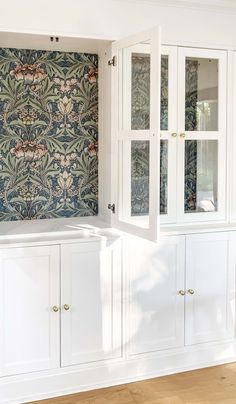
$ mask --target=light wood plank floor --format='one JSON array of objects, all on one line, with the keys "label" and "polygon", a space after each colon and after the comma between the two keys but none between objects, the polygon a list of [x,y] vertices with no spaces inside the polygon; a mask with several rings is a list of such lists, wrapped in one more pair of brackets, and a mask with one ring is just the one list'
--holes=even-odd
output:
[{"label": "light wood plank floor", "polygon": [[128,384],[71,395],[58,398],[34,402],[38,404],[220,404],[236,404],[236,363],[225,365],[162,377],[140,382],[136,382]]}]

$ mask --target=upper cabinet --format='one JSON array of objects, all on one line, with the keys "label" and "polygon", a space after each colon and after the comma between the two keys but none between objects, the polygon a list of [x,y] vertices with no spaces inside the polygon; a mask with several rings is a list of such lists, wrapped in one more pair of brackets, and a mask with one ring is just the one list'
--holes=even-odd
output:
[{"label": "upper cabinet", "polygon": [[157,28],[115,43],[112,50],[114,66],[112,73],[112,183],[113,190],[112,199],[114,205],[112,225],[133,234],[152,240],[157,240],[159,224],[190,223],[226,220],[226,196],[227,96],[227,51],[171,46],[160,46],[159,30]]},{"label": "upper cabinet", "polygon": [[161,166],[160,173],[160,211],[163,223],[175,223],[204,221],[225,219],[226,148],[226,139],[227,53],[224,51],[176,47],[163,47],[161,61],[161,147],[160,162]]}]

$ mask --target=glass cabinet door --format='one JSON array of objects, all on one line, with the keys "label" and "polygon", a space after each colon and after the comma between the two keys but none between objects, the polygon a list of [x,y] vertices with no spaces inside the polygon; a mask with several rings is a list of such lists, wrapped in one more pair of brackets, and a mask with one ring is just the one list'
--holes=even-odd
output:
[{"label": "glass cabinet door", "polygon": [[[174,223],[176,220],[176,198],[172,197],[176,190],[176,145],[177,141],[176,124],[177,112],[176,108],[177,100],[177,90],[176,86],[177,74],[177,47],[166,46],[161,48],[161,86],[160,109],[160,207],[161,223]],[[132,81],[131,104],[131,126],[132,130],[149,130],[150,68],[150,55],[146,46],[139,46],[139,50],[136,46],[137,52],[132,54]],[[140,217],[149,215],[149,142],[136,140],[132,142],[131,148],[132,162],[131,172],[132,174],[131,203],[132,207],[131,215]],[[126,101],[128,104],[128,97]]]},{"label": "glass cabinet door", "polygon": [[149,30],[113,43],[112,48],[116,63],[112,70],[112,99],[113,103],[112,114],[113,139],[112,144],[112,162],[114,169],[114,175],[113,194],[112,198],[115,202],[113,206],[112,225],[121,230],[156,242],[159,232],[159,182],[160,171],[159,160],[160,140],[159,136],[160,126],[160,101],[159,97],[160,89],[160,29],[156,27]]},{"label": "glass cabinet door", "polygon": [[178,105],[179,109],[178,122],[178,167],[180,171],[178,186],[178,221],[192,222],[199,221],[224,219],[225,213],[226,152],[226,72],[227,56],[226,51],[204,50],[189,48],[178,48]]}]

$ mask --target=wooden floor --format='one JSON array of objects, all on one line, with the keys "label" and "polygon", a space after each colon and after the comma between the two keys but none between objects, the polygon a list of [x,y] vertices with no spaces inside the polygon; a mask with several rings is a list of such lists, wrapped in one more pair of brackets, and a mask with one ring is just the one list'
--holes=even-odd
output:
[{"label": "wooden floor", "polygon": [[236,363],[199,370],[152,379],[145,381],[132,383],[109,388],[96,390],[48,400],[33,402],[39,404],[107,404],[200,404],[217,403],[225,404],[229,403],[236,404]]}]

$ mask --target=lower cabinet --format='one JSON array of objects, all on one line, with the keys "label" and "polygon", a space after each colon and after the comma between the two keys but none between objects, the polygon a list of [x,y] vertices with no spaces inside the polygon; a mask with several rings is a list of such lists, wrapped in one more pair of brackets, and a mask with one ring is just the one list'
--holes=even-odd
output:
[{"label": "lower cabinet", "polygon": [[236,240],[233,232],[221,232],[213,234],[192,235],[186,237],[186,291],[185,344],[189,345],[226,339],[234,337],[235,303],[235,262]]},{"label": "lower cabinet", "polygon": [[0,375],[4,376],[40,370],[55,368],[59,366],[59,345],[60,337],[59,333],[60,321],[60,314],[59,310],[60,304],[59,265],[59,246],[48,246],[45,247],[9,248],[0,250],[0,371]]},{"label": "lower cabinet", "polygon": [[97,243],[88,243],[84,246],[83,243],[64,245],[61,246],[61,299],[62,304],[61,323],[61,365],[65,366],[85,363],[107,359],[115,358],[121,356],[121,254],[120,243],[116,242],[113,246],[100,249]]},{"label": "lower cabinet", "polygon": [[[8,376],[37,371],[64,368],[62,372],[66,373],[66,367],[79,365],[76,371],[84,371],[88,376],[89,369],[96,369],[103,361],[107,360],[120,379],[119,366],[123,366],[125,370],[135,368],[135,356],[140,355],[137,360],[147,360],[144,356],[147,352],[153,361],[150,372],[155,372],[155,356],[150,356],[156,352],[163,351],[158,357],[170,355],[165,366],[174,369],[178,365],[170,359],[173,352],[183,356],[194,351],[197,358],[197,345],[207,343],[206,350],[216,342],[230,340],[235,337],[235,290],[236,232],[220,232],[214,233],[162,237],[158,244],[129,237],[125,238],[124,251],[120,239],[105,240],[99,237],[94,241],[64,243],[60,245],[5,248],[0,249],[0,376]],[[124,266],[122,274],[122,254]],[[121,361],[111,361],[122,357]],[[105,369],[108,364],[103,362]]]},{"label": "lower cabinet", "polygon": [[144,240],[131,238],[126,240],[125,264],[124,271],[126,274],[126,286],[125,293],[126,299],[127,328],[126,339],[129,353],[131,355],[165,349],[179,347],[184,344],[184,299],[180,292],[184,290],[185,262],[185,237],[178,236],[162,238],[158,245]]},{"label": "lower cabinet", "polygon": [[119,240],[106,245],[101,242],[82,242],[70,244],[50,246],[0,249],[0,377],[56,368],[61,366],[76,365],[119,357],[121,352],[121,245]]},{"label": "lower cabinet", "polygon": [[138,239],[128,239],[126,245],[126,267],[127,277],[125,294],[126,298],[126,339],[128,347],[128,354],[133,355],[184,346],[230,339],[235,337],[235,285],[236,237],[233,232],[221,232],[195,235],[163,237],[158,245]]}]

